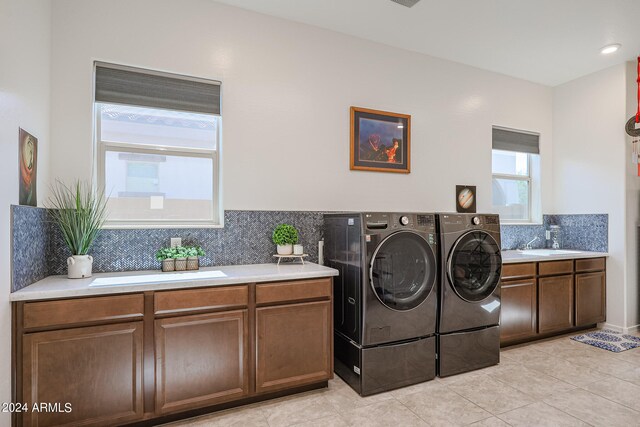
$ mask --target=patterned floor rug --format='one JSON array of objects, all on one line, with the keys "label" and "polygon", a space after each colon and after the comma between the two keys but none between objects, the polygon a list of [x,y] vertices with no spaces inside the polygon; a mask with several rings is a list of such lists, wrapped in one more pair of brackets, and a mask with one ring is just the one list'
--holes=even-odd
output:
[{"label": "patterned floor rug", "polygon": [[602,329],[602,330],[591,332],[584,334],[571,337],[572,340],[587,344],[616,353],[639,347],[640,347],[640,337],[621,333],[619,332],[607,329]]}]

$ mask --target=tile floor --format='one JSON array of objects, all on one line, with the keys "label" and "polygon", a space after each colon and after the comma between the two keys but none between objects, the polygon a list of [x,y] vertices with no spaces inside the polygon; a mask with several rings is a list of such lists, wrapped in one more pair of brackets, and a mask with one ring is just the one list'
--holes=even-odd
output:
[{"label": "tile floor", "polygon": [[244,427],[324,426],[450,426],[461,425],[486,426],[640,426],[640,348],[629,350],[618,354],[573,341],[566,336],[502,350],[500,365],[448,378],[439,379],[362,399],[336,375],[327,388],[169,424],[173,427],[238,426]]}]

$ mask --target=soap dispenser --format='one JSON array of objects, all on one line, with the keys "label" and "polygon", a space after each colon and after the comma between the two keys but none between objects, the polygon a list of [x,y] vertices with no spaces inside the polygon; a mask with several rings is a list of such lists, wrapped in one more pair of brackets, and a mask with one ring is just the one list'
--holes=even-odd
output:
[{"label": "soap dispenser", "polygon": [[561,249],[561,227],[557,225],[550,225],[546,233],[546,238],[551,241],[551,249]]}]

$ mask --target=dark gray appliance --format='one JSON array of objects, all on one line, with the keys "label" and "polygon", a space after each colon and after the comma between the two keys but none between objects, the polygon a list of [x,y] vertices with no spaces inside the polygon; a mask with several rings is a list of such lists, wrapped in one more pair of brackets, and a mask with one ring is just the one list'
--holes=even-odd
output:
[{"label": "dark gray appliance", "polygon": [[334,336],[335,372],[363,396],[433,379],[436,373],[435,337],[437,314],[437,286],[438,276],[436,221],[434,214],[399,213],[343,213],[324,215],[325,264],[341,272],[334,280]]},{"label": "dark gray appliance", "polygon": [[497,364],[500,356],[499,327],[500,311],[500,288],[499,284],[502,266],[499,216],[488,214],[446,214],[438,214],[438,228],[441,245],[441,268],[439,316],[437,337],[438,341],[438,372],[441,377],[457,374]]}]

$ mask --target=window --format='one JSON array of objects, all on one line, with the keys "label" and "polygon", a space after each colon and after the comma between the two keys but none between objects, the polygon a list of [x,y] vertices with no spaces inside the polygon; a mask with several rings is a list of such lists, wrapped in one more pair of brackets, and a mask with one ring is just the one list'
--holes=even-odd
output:
[{"label": "window", "polygon": [[98,183],[109,197],[107,227],[213,226],[222,225],[222,210],[220,200],[220,143],[221,127],[219,83],[104,64],[96,64],[95,130]]},{"label": "window", "polygon": [[493,131],[492,170],[493,208],[494,212],[499,214],[503,223],[528,223],[539,222],[541,218],[540,205],[539,176],[539,135],[494,127]]}]

